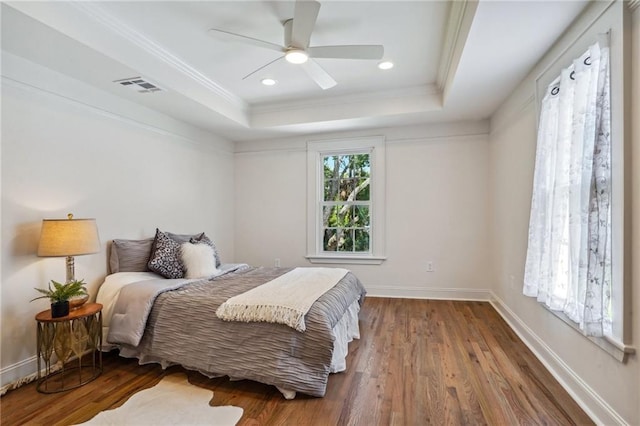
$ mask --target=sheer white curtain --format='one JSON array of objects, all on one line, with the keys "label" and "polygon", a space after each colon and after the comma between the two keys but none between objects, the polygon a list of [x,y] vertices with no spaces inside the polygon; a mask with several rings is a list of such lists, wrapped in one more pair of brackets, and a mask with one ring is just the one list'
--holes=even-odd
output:
[{"label": "sheer white curtain", "polygon": [[533,192],[523,293],[528,296],[535,297],[551,309],[562,312],[578,324],[586,335],[601,336],[610,331],[611,247],[611,208],[610,204],[611,180],[609,49],[605,43],[597,43],[592,46],[568,68],[549,86],[542,102],[538,133]]}]

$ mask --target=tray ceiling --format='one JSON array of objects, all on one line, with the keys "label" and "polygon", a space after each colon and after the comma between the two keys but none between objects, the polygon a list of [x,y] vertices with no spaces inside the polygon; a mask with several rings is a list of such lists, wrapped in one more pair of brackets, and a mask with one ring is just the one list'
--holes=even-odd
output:
[{"label": "tray ceiling", "polygon": [[[2,49],[92,85],[233,140],[249,140],[282,135],[435,122],[486,119],[587,4],[583,1],[530,2],[526,1],[453,1],[322,1],[311,40],[311,45],[384,44],[384,58],[394,62],[392,70],[379,70],[377,60],[317,59],[318,63],[338,84],[324,91],[296,65],[280,60],[243,80],[246,75],[278,57],[281,53],[211,37],[207,30],[216,28],[283,45],[283,23],[294,16],[294,1],[135,1],[131,2],[7,2],[2,5]],[[163,90],[141,93],[112,82],[138,76]],[[278,83],[267,87],[260,82],[267,76]]]}]

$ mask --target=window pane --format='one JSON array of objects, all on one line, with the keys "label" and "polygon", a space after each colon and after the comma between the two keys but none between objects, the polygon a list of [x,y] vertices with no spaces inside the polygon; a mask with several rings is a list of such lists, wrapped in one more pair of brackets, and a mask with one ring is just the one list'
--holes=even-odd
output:
[{"label": "window pane", "polygon": [[359,252],[365,252],[369,251],[370,239],[368,230],[356,229],[355,232],[354,251]]},{"label": "window pane", "polygon": [[337,251],[337,235],[335,229],[324,229],[323,248],[324,251]]},{"label": "window pane", "polygon": [[365,154],[358,154],[350,155],[349,161],[351,166],[350,170],[352,171],[351,177],[366,177],[370,175],[370,163],[369,154],[367,153]]},{"label": "window pane", "polygon": [[322,227],[334,227],[338,226],[337,216],[338,206],[323,206],[323,222]]},{"label": "window pane", "polygon": [[324,180],[323,184],[324,188],[324,201],[332,201],[336,200],[339,193],[340,162],[340,156],[326,156],[323,158]]},{"label": "window pane", "polygon": [[354,229],[339,229],[337,233],[338,237],[338,251],[345,251],[352,252],[354,244],[353,237]]},{"label": "window pane", "polygon": [[340,184],[339,201],[346,201],[350,199],[353,200],[354,196],[354,192],[357,186],[357,179],[350,178],[348,179],[341,179]]},{"label": "window pane", "polygon": [[357,183],[357,189],[356,200],[361,200],[366,201],[370,200],[370,177],[365,177],[359,179]]},{"label": "window pane", "polygon": [[369,206],[355,206],[354,209],[355,213],[354,214],[354,222],[355,226],[360,227],[366,227],[370,226],[370,210]]},{"label": "window pane", "polygon": [[339,163],[339,156],[325,156],[323,159],[325,173],[325,177],[327,173],[327,170],[333,170]]},{"label": "window pane", "polygon": [[355,207],[351,205],[341,204],[329,206],[323,206],[323,227],[348,227],[359,226],[354,221]]},{"label": "window pane", "polygon": [[346,227],[353,227],[354,225],[353,221],[354,215],[354,207],[352,206],[342,206],[339,212],[341,222],[341,226]]},{"label": "window pane", "polygon": [[337,194],[339,194],[339,179],[325,179],[324,184],[324,201],[337,201]]}]

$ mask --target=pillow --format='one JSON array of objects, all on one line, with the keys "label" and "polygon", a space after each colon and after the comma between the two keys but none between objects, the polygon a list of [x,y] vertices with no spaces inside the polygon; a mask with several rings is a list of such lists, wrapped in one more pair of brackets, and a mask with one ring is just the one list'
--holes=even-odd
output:
[{"label": "pillow", "polygon": [[136,240],[116,239],[112,240],[109,265],[110,269],[110,273],[127,272],[144,272],[148,271],[147,264],[150,257],[154,238],[147,238],[149,239]]},{"label": "pillow", "polygon": [[182,278],[184,274],[183,266],[180,257],[180,243],[169,237],[168,233],[163,232],[156,228],[156,236],[153,245],[153,250],[147,266],[150,270],[159,274],[167,278]]},{"label": "pillow", "polygon": [[213,255],[215,259],[216,268],[218,268],[221,264],[220,258],[216,247],[212,241],[203,233],[198,237],[192,237],[189,241],[194,244],[200,243],[205,244],[211,247],[213,251]]},{"label": "pillow", "polygon": [[168,236],[175,241],[181,243],[189,242],[191,240],[190,239],[194,238],[198,240],[202,238],[204,236],[204,232],[196,234],[189,235],[187,234],[175,234],[170,232],[166,232],[167,237]]},{"label": "pillow", "polygon": [[180,243],[189,242],[196,244],[197,243],[204,243],[212,247],[216,261],[216,269],[221,265],[221,261],[216,247],[212,240],[208,238],[208,237],[204,232],[192,235],[180,234],[176,234],[168,232],[166,234],[171,238],[176,241]]},{"label": "pillow", "polygon": [[203,243],[195,243],[186,242],[181,245],[181,260],[183,265],[186,270],[185,275],[186,278],[200,278],[214,275],[219,272],[216,266],[214,253],[212,247]]}]

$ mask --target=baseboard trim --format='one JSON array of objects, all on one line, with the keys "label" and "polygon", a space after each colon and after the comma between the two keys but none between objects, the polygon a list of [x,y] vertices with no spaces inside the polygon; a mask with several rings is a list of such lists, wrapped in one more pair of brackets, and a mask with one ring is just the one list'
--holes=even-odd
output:
[{"label": "baseboard trim", "polygon": [[485,289],[451,288],[407,287],[387,286],[374,286],[366,285],[367,297],[407,298],[418,299],[456,300],[481,301],[490,301],[492,296],[491,290]]},{"label": "baseboard trim", "polygon": [[511,328],[542,363],[561,385],[596,424],[607,425],[611,424],[622,425],[629,425],[626,421],[583,380],[538,336],[498,297],[491,292],[491,304]]},{"label": "baseboard trim", "polygon": [[37,359],[35,355],[31,357],[6,367],[0,369],[0,383],[3,385],[0,389],[0,396],[5,394],[8,391],[19,387],[33,381],[37,378]]}]

